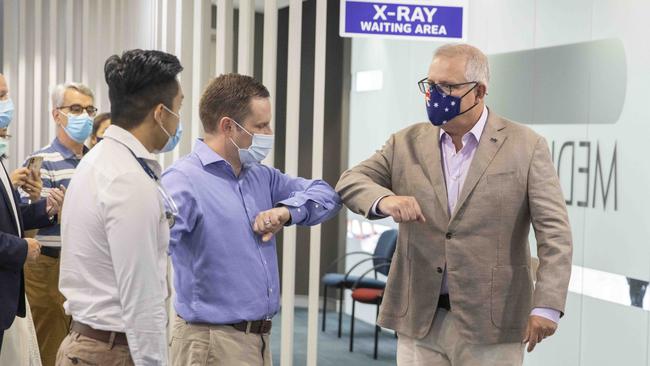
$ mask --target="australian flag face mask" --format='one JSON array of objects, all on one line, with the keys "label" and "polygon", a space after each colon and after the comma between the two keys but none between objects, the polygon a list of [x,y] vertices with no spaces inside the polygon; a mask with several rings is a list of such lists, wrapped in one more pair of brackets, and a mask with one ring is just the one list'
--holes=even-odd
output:
[{"label": "australian flag face mask", "polygon": [[468,94],[475,89],[478,83],[474,83],[474,86],[468,91],[460,97],[453,96],[440,90],[443,87],[432,83],[427,90],[425,94],[425,98],[428,117],[431,123],[436,126],[441,126],[447,123],[454,118],[467,112],[477,105],[479,103],[476,103],[471,107],[461,112],[460,110],[461,100]]}]

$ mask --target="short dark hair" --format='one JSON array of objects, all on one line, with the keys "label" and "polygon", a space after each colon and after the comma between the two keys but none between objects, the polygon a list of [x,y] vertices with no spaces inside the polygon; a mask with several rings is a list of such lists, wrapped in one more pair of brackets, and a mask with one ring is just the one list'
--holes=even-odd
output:
[{"label": "short dark hair", "polygon": [[171,109],[173,100],[178,92],[179,85],[176,77],[183,69],[177,57],[171,54],[159,51],[135,49],[126,51],[121,56],[115,55],[109,57],[104,65],[105,78],[109,88],[109,98],[111,105],[112,123],[128,130],[138,126],[154,106],[161,103]]},{"label": "short dark hair", "polygon": [[93,121],[93,126],[91,136],[96,136],[99,129],[103,122],[110,119],[112,114],[108,113],[101,113],[96,116]]},{"label": "short dark hair", "polygon": [[270,95],[268,89],[260,82],[249,76],[232,73],[221,75],[213,79],[206,88],[200,100],[199,113],[205,132],[210,133],[216,131],[218,122],[224,117],[229,117],[241,124],[250,112],[250,102],[252,98],[268,98]]}]

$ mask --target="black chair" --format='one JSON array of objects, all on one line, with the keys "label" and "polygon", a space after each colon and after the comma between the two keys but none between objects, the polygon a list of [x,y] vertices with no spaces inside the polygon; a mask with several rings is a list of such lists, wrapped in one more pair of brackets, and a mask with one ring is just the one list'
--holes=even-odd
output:
[{"label": "black chair", "polygon": [[[379,238],[373,254],[361,251],[350,252],[332,262],[325,270],[330,270],[342,260],[352,255],[363,255],[367,257],[354,264],[347,273],[327,273],[323,276],[322,281],[324,287],[323,298],[323,312],[322,331],[326,330],[326,315],[327,291],[329,287],[334,287],[339,289],[338,330],[338,337],[340,338],[342,334],[343,296],[345,289],[351,289],[354,284],[360,279],[360,276],[350,274],[362,264],[371,260],[374,267],[391,261],[397,242],[398,230],[392,229],[382,233]],[[377,271],[375,271],[374,278],[365,277],[358,283],[359,287],[368,288],[381,289],[385,288],[385,281],[377,279]]]}]

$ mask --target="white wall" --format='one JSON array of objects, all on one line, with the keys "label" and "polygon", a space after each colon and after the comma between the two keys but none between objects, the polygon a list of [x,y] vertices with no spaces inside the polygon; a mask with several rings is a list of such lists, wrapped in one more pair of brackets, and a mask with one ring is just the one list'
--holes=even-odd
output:
[{"label": "white wall", "polygon": [[[161,159],[167,165],[176,157],[189,152],[191,148],[191,138],[201,135],[200,123],[192,119],[193,105],[197,104],[196,90],[201,90],[208,80],[214,67],[215,50],[210,44],[209,16],[211,1],[151,0],[5,0],[3,26],[4,36],[3,67],[16,108],[15,120],[9,128],[13,137],[8,167],[12,168],[20,164],[29,153],[49,143],[55,136],[48,91],[58,83],[73,81],[82,82],[91,87],[96,96],[95,104],[101,113],[110,111],[103,69],[105,60],[111,55],[135,48],[162,50],[176,54],[185,68],[180,77],[185,96],[184,104],[181,113],[185,128],[184,138],[179,148]],[[194,41],[193,28],[198,27],[205,36],[199,41]],[[197,15],[193,13],[195,4],[200,4],[207,10]],[[197,70],[201,71],[194,83],[198,86],[192,89],[192,77]],[[195,45],[204,52],[195,54],[191,51]]]}]

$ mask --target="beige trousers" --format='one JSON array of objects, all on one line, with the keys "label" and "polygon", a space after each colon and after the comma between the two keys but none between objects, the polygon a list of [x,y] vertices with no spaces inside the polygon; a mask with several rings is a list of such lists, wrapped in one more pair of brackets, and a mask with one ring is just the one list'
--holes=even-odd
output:
[{"label": "beige trousers", "polygon": [[200,365],[229,366],[233,365],[242,366],[272,366],[269,334],[263,335],[243,332],[227,325],[199,325],[189,324],[177,316],[173,326],[170,357],[172,366],[189,366]]},{"label": "beige trousers", "polygon": [[438,309],[435,316],[430,332],[422,339],[417,339],[398,334],[397,361],[397,366],[474,366],[478,365],[501,366],[522,366],[524,353],[524,343],[483,344],[472,344],[460,336],[453,312],[449,312],[443,309]]},{"label": "beige trousers", "polygon": [[58,351],[56,358],[56,366],[87,366],[91,365],[95,366],[134,366],[128,346],[124,345],[111,345],[79,334],[75,332],[71,332],[63,341]]},{"label": "beige trousers", "polygon": [[71,318],[65,312],[63,305],[65,299],[58,289],[60,260],[42,255],[33,262],[25,263],[24,270],[26,295],[30,304],[43,366],[54,366],[57,352],[64,338],[68,335]]}]

